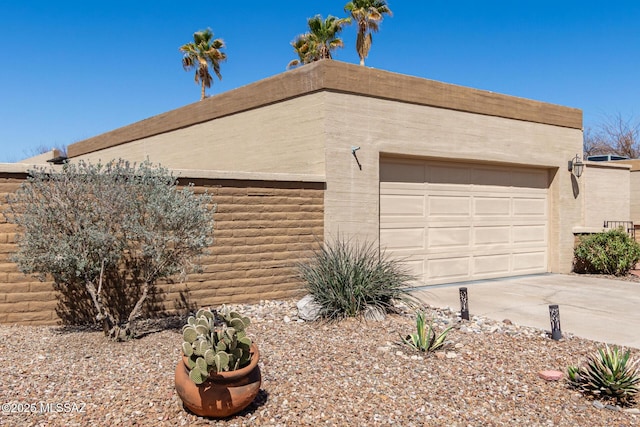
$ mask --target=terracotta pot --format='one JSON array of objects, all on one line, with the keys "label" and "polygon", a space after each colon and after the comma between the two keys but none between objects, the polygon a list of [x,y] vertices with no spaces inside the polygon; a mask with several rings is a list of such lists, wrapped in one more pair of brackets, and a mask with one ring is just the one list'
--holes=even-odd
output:
[{"label": "terracotta pot", "polygon": [[209,417],[222,418],[230,416],[245,409],[255,398],[259,391],[261,383],[261,373],[258,365],[259,353],[257,346],[253,343],[250,350],[252,354],[251,360],[249,365],[238,370],[213,374],[202,384],[196,385],[189,377],[189,370],[184,357],[178,362],[175,373],[175,387],[186,408],[197,415]]}]

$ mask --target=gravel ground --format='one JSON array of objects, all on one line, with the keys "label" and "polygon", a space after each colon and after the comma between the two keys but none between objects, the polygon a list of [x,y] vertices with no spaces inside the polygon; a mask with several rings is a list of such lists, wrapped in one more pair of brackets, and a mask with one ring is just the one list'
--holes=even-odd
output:
[{"label": "gravel ground", "polygon": [[[259,304],[235,307],[251,317],[253,322],[249,330],[261,350],[262,389],[256,400],[243,413],[226,420],[203,419],[184,411],[174,389],[174,370],[180,354],[181,335],[177,329],[163,329],[126,343],[111,343],[98,331],[73,331],[50,327],[0,326],[0,401],[3,405],[0,426],[183,426],[192,425],[251,426],[366,426],[377,425],[424,426],[640,426],[640,407],[599,409],[602,405],[568,388],[566,381],[545,381],[538,377],[538,371],[551,369],[565,371],[568,364],[577,364],[596,351],[597,343],[569,336],[558,342],[546,338],[544,331],[478,318],[463,323],[448,309],[432,309],[430,313],[442,329],[445,324],[456,325],[449,335],[450,342],[445,352],[424,355],[398,344],[399,335],[415,331],[413,311],[389,316],[383,321],[360,321],[352,319],[334,323],[298,321],[295,301],[266,301]],[[640,350],[635,349],[633,357],[640,357]]]}]

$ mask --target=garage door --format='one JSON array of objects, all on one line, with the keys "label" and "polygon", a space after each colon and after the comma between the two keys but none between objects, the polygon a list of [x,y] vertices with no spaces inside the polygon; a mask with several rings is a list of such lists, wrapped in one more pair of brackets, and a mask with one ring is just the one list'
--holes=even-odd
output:
[{"label": "garage door", "polygon": [[380,166],[380,245],[390,256],[402,258],[422,280],[420,285],[437,284],[547,272],[548,217],[548,171],[544,169],[509,167],[427,161],[383,159]]}]

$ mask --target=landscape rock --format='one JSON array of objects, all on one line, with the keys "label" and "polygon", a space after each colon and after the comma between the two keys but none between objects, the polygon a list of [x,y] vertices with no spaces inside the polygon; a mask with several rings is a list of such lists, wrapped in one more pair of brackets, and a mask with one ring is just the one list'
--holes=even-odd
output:
[{"label": "landscape rock", "polygon": [[375,306],[371,305],[367,305],[367,307],[366,307],[363,315],[366,320],[378,321],[382,321],[385,320],[386,316],[385,312],[382,308]]},{"label": "landscape rock", "polygon": [[317,320],[320,316],[320,312],[321,306],[315,302],[313,295],[308,294],[298,301],[296,305],[298,310],[298,317],[303,320],[308,321],[313,321]]},{"label": "landscape rock", "polygon": [[538,374],[539,377],[547,381],[557,381],[563,378],[563,374],[561,371],[553,370],[543,370],[545,371],[540,371]]}]

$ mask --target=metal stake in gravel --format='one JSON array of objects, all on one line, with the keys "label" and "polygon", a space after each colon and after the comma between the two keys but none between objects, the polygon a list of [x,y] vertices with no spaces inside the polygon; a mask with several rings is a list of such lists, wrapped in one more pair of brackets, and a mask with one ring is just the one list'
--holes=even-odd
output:
[{"label": "metal stake in gravel", "polygon": [[551,328],[551,338],[555,340],[560,340],[562,337],[560,322],[559,305],[549,305],[549,309]]},{"label": "metal stake in gravel", "polygon": [[461,318],[464,320],[469,320],[468,299],[467,287],[462,287],[460,288],[459,289],[460,296],[461,310]]}]

